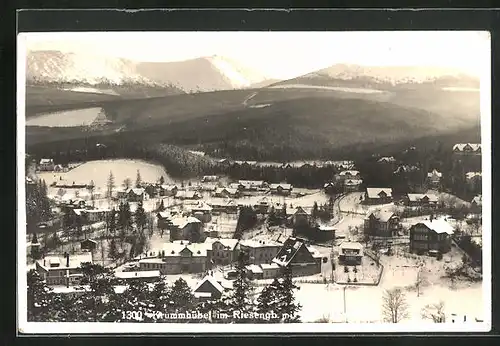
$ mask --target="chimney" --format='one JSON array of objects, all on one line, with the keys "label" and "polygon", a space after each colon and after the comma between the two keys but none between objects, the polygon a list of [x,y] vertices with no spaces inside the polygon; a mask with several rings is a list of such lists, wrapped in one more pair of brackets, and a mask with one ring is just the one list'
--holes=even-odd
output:
[{"label": "chimney", "polygon": [[65,253],[66,261],[66,267],[69,267],[69,254],[67,253]]},{"label": "chimney", "polygon": [[46,261],[44,257],[43,262],[44,268],[46,265]]}]

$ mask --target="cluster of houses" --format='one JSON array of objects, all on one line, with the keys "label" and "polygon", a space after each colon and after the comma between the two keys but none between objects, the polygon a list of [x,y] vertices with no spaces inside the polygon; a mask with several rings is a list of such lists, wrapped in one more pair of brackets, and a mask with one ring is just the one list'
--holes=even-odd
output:
[{"label": "cluster of houses", "polygon": [[294,168],[299,169],[306,169],[328,167],[333,167],[343,169],[350,169],[354,166],[354,162],[349,160],[335,161],[299,161],[282,163],[276,162],[267,162],[247,161],[233,160],[225,158],[217,160],[218,165],[223,168],[236,167],[270,167],[278,169],[290,169]]}]

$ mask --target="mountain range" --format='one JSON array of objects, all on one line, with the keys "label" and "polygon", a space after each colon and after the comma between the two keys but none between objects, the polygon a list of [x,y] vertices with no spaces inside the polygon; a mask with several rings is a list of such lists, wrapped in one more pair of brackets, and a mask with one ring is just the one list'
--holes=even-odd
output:
[{"label": "mountain range", "polygon": [[[104,111],[110,123],[103,128],[93,129],[90,134],[78,125],[71,127],[26,126],[26,142],[30,150],[46,150],[52,152],[61,146],[84,146],[89,135],[101,143],[122,143],[131,139],[154,146],[163,143],[189,147],[215,154],[242,159],[285,160],[325,157],[362,147],[370,151],[381,145],[391,145],[421,139],[422,143],[432,143],[433,139],[448,138],[451,142],[459,138],[471,141],[479,140],[479,79],[453,69],[408,66],[404,67],[373,67],[339,64],[287,80],[277,81],[262,73],[220,56],[203,57],[179,62],[135,62],[127,59],[103,57],[94,54],[82,55],[52,51],[29,52],[27,63],[26,117],[36,117],[42,113],[96,107]],[[67,113],[79,124],[77,112]]]},{"label": "mountain range", "polygon": [[65,53],[58,51],[32,51],[28,53],[26,67],[26,76],[28,84],[40,85],[47,84],[66,84],[73,87],[82,86],[92,87],[95,92],[112,93],[108,90],[118,86],[145,87],[159,87],[177,89],[179,93],[186,92],[186,93],[238,89],[251,87],[255,84],[262,85],[269,78],[261,73],[241,65],[233,60],[216,55],[177,62],[140,62],[114,57],[105,57],[94,54],[85,54]]}]

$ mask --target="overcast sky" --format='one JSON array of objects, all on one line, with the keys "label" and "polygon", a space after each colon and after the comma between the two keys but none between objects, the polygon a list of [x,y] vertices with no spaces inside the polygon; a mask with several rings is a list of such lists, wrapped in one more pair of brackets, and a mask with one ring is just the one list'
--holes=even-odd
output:
[{"label": "overcast sky", "polygon": [[177,61],[218,54],[236,60],[249,67],[259,70],[270,78],[290,78],[338,63],[345,63],[376,66],[401,65],[423,65],[459,68],[465,72],[478,75],[484,67],[485,62],[490,54],[490,41],[488,32],[454,31],[401,32],[105,32],[83,33],[27,33],[27,48],[34,50],[58,50],[66,52],[80,52],[119,57],[141,61]]}]

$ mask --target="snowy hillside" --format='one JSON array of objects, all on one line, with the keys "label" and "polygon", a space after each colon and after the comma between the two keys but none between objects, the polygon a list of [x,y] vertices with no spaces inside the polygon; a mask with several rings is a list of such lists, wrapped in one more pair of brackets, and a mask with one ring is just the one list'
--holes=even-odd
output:
[{"label": "snowy hillside", "polygon": [[30,51],[27,58],[27,82],[46,83],[67,83],[90,86],[99,85],[136,85],[175,87],[187,92],[226,90],[246,88],[269,78],[259,73],[242,66],[236,62],[220,56],[213,56],[175,62],[139,62],[113,57],[104,57],[92,53],[86,54],[64,53],[57,51]]}]

